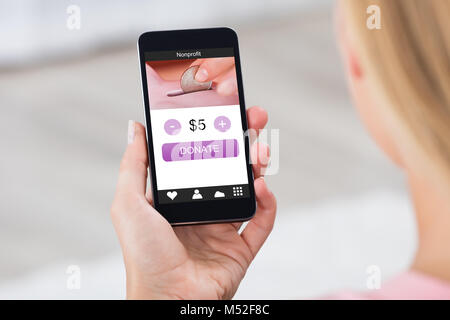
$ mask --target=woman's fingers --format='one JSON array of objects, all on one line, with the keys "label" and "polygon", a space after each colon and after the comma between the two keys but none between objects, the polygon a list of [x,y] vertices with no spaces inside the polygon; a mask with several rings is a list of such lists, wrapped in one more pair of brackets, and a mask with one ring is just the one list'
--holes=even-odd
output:
[{"label": "woman's fingers", "polygon": [[146,189],[147,173],[148,161],[145,129],[143,125],[130,119],[128,127],[128,145],[124,154],[120,165],[119,176],[117,187],[117,194],[128,194],[133,193],[137,195],[145,196]]},{"label": "woman's fingers", "polygon": [[[260,177],[264,176],[264,171],[267,166],[270,159],[270,150],[268,146],[264,144],[258,143],[254,143],[251,147],[251,151],[252,167],[254,175],[255,180]],[[242,222],[238,222],[236,223],[232,223],[233,227],[238,231],[242,225]]]},{"label": "woman's fingers", "polygon": [[276,214],[276,200],[272,192],[267,187],[263,178],[255,179],[255,190],[257,202],[257,209],[254,217],[249,222],[241,234],[241,236],[249,248],[253,258],[257,253],[269,235],[273,227]]},{"label": "woman's fingers", "polygon": [[260,132],[264,128],[267,123],[268,119],[268,115],[266,111],[262,108],[258,106],[253,106],[247,110],[247,118],[249,129],[249,133],[248,133],[251,145],[250,151],[250,155],[252,160],[253,168],[255,179],[263,175],[263,171],[265,167],[267,167],[270,158],[269,149],[267,145],[260,143],[255,143],[255,141],[258,136]]},{"label": "woman's fingers", "polygon": [[192,65],[199,65],[199,69],[197,71],[194,79],[200,82],[204,82],[213,80],[217,77],[230,69],[234,66],[234,57],[227,57],[225,58],[215,58],[205,59],[199,63],[196,60]]},{"label": "woman's fingers", "polygon": [[255,132],[250,135],[254,135],[255,139],[258,135],[259,131],[263,129],[267,123],[268,119],[268,115],[266,111],[262,108],[258,106],[253,106],[247,110],[247,116],[248,126],[250,130],[254,131]]},{"label": "woman's fingers", "polygon": [[254,176],[255,179],[260,178],[258,177],[264,176],[265,168],[267,167],[270,160],[270,150],[267,144],[266,144],[258,142],[252,145],[250,151],[250,156],[252,160],[252,165]]}]

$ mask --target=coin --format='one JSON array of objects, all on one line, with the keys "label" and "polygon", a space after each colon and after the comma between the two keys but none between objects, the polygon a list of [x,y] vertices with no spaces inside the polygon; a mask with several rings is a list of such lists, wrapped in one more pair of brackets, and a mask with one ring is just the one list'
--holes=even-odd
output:
[{"label": "coin", "polygon": [[200,82],[195,80],[194,78],[197,71],[199,67],[198,65],[191,67],[184,71],[184,72],[181,77],[180,82],[181,88],[184,93],[188,93],[193,92],[206,90],[210,89],[212,85],[212,81],[206,82]]}]

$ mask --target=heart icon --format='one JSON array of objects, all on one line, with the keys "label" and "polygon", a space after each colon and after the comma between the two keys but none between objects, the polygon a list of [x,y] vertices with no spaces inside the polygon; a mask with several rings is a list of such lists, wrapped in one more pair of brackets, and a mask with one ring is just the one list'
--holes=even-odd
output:
[{"label": "heart icon", "polygon": [[177,196],[177,192],[175,191],[169,191],[168,193],[167,191],[167,196],[172,200]]}]

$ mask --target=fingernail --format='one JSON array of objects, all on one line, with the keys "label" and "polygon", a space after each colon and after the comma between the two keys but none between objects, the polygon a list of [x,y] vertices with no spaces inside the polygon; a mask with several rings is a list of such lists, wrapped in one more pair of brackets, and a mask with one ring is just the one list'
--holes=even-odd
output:
[{"label": "fingernail", "polygon": [[196,72],[195,79],[196,81],[203,82],[207,80],[208,78],[208,73],[206,69],[202,68],[201,68]]},{"label": "fingernail", "polygon": [[131,120],[129,120],[128,125],[128,144],[130,144],[134,142],[135,134],[135,121]]}]

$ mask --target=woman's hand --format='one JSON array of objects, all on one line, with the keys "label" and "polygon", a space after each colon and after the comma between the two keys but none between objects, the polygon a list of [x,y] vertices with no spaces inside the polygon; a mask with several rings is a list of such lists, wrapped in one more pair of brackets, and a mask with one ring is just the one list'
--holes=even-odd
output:
[{"label": "woman's hand", "polygon": [[[111,215],[122,249],[125,263],[127,279],[127,298],[134,299],[231,299],[235,293],[250,264],[272,229],[275,217],[276,207],[275,197],[268,189],[264,180],[260,175],[261,163],[254,161],[257,208],[256,214],[248,223],[243,231],[238,233],[241,223],[216,224],[172,227],[151,205],[152,199],[146,196],[146,188],[148,161],[144,126],[138,123],[131,122],[129,130],[129,144],[122,159],[116,193],[111,210]],[[267,121],[267,113],[257,106],[247,110],[249,126],[254,129],[262,129]],[[267,155],[269,149],[265,146],[253,144],[253,154]],[[257,147],[260,152],[254,152]]]},{"label": "woman's hand", "polygon": [[200,82],[213,81],[217,86],[217,91],[220,95],[227,96],[232,95],[237,93],[237,80],[236,75],[235,62],[234,57],[227,57],[223,58],[216,58],[198,59],[193,62],[191,66],[195,65],[199,65],[199,69],[197,71],[194,79]]}]

